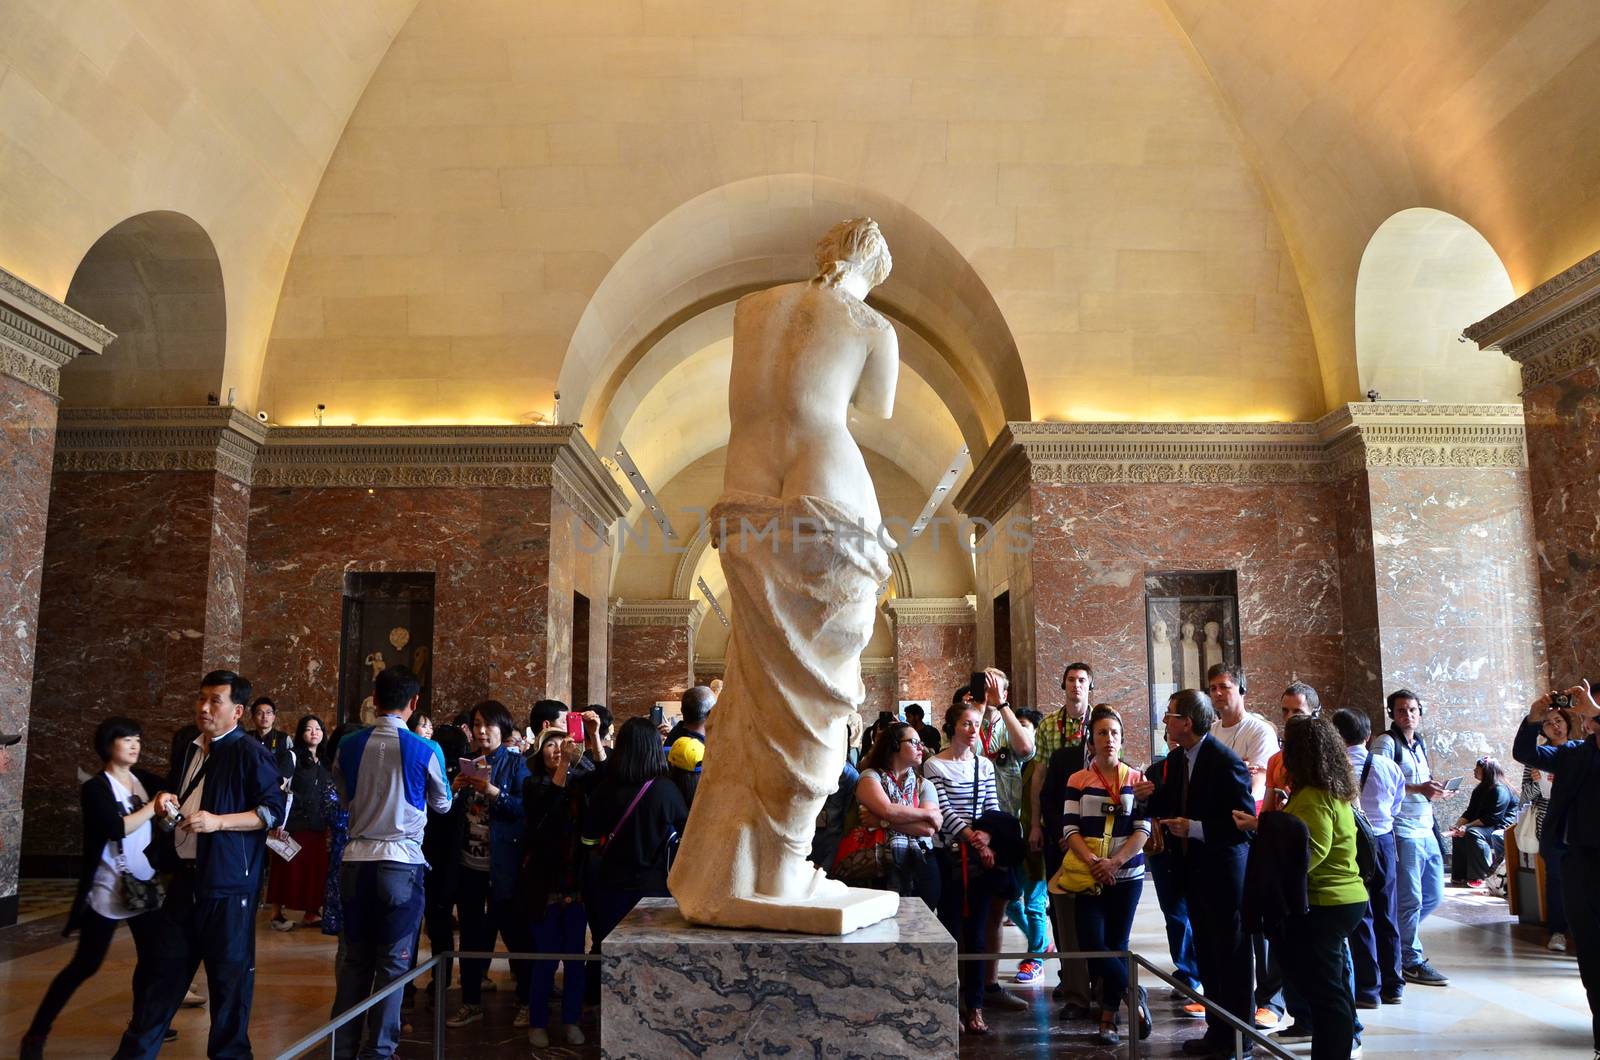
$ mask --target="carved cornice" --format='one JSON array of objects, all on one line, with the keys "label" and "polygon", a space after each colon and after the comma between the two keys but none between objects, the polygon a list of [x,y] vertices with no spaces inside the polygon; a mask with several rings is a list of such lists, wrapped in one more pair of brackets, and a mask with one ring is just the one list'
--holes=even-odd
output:
[{"label": "carved cornice", "polygon": [[959,511],[997,523],[1026,494],[1030,484],[1253,484],[1327,481],[1356,467],[1524,467],[1522,406],[1513,404],[1423,405],[1379,402],[1347,405],[1311,423],[1088,423],[1008,422],[954,501]]},{"label": "carved cornice", "polygon": [[59,396],[60,370],[76,356],[83,353],[98,354],[116,337],[113,333],[6,270],[0,268],[0,374],[13,378],[53,396]]},{"label": "carved cornice", "polygon": [[188,406],[142,409],[66,408],[59,413],[55,465],[56,472],[187,471],[218,472],[248,484],[257,454],[268,433],[268,428],[233,407]]},{"label": "carved cornice", "polygon": [[884,606],[896,626],[959,625],[970,625],[976,623],[976,602],[973,596],[952,598],[913,598],[897,597],[885,602]]},{"label": "carved cornice", "polygon": [[680,628],[691,632],[696,629],[709,609],[703,600],[630,600],[618,599],[613,601],[607,614],[613,626],[647,626]]},{"label": "carved cornice", "polygon": [[863,676],[892,677],[897,676],[897,669],[895,661],[892,657],[869,657],[863,656],[860,660],[860,670]]},{"label": "carved cornice", "polygon": [[1586,365],[1600,361],[1600,252],[1579,262],[1462,332],[1485,349],[1497,348],[1521,364],[1524,390],[1562,377]]}]

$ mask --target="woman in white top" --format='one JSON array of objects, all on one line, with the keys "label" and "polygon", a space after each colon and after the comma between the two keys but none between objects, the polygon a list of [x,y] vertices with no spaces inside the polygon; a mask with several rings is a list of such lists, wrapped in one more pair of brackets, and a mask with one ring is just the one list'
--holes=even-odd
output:
[{"label": "woman in white top", "polygon": [[892,867],[888,878],[868,885],[881,885],[904,895],[921,897],[931,910],[937,910],[940,877],[932,860],[931,839],[938,834],[943,818],[935,785],[917,774],[925,749],[915,726],[899,721],[884,729],[870,749],[855,789],[863,827],[887,829]]},{"label": "woman in white top", "polygon": [[[994,765],[977,750],[983,707],[974,703],[951,707],[943,724],[950,744],[943,752],[924,762],[923,775],[934,784],[939,796],[942,821],[939,831],[943,869],[938,918],[958,941],[960,952],[988,953],[986,914],[991,895],[986,884],[996,860],[987,833],[974,827],[974,822],[986,812],[999,810]],[[989,1032],[982,1010],[987,973],[986,962],[965,961],[960,966],[963,1029],[976,1035]]]},{"label": "woman in white top", "polygon": [[79,943],[71,960],[51,983],[21,1044],[19,1055],[25,1060],[40,1058],[51,1026],[77,988],[99,970],[119,923],[127,920],[134,937],[141,967],[159,943],[159,912],[136,912],[128,907],[120,884],[124,872],[146,882],[156,875],[147,857],[160,780],[151,774],[135,768],[140,755],[142,729],[137,721],[123,717],[109,717],[96,728],[94,746],[105,769],[82,785],[81,792],[83,840],[82,862],[77,894],[63,934],[79,931]]}]

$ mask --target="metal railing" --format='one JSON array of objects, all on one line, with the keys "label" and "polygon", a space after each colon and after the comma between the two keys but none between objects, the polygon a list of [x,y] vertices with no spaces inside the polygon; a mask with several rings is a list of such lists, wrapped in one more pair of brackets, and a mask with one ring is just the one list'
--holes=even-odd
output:
[{"label": "metal railing", "polygon": [[[1139,968],[1149,971],[1174,990],[1205,1007],[1208,1022],[1216,1016],[1234,1031],[1234,1056],[1242,1056],[1245,1041],[1281,1060],[1299,1060],[1295,1054],[1286,1050],[1257,1029],[1211,1001],[1132,950],[1103,951],[960,953],[957,961],[1118,959],[1128,962],[1128,1060],[1138,1060],[1143,1049],[1138,1026],[1140,998]],[[437,970],[451,959],[510,960],[545,960],[601,962],[600,954],[567,954],[539,952],[448,951],[436,954],[344,1012],[280,1051],[274,1060],[290,1060],[307,1055],[326,1037],[329,1057],[336,1056],[338,1030],[364,1015],[367,1011],[431,970],[435,972],[430,988],[434,995],[433,1057],[442,1060],[446,1028],[445,1003],[446,978]]]}]

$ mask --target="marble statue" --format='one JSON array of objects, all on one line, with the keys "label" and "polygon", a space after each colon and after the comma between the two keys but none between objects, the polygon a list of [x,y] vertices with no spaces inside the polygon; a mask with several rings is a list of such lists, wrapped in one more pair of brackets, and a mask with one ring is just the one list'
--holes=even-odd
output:
[{"label": "marble statue", "polygon": [[1152,660],[1151,683],[1158,687],[1166,687],[1173,684],[1173,653],[1167,625],[1163,620],[1157,619],[1153,622],[1151,655]]},{"label": "marble statue", "polygon": [[1199,647],[1195,640],[1195,630],[1192,623],[1186,621],[1181,625],[1182,647],[1182,687],[1188,689],[1203,689],[1203,673],[1200,667]]},{"label": "marble statue", "polygon": [[1223,659],[1222,647],[1219,640],[1220,625],[1216,622],[1207,622],[1204,627],[1205,638],[1204,649],[1204,660],[1207,673],[1211,667],[1222,663]]},{"label": "marble statue", "polygon": [[898,898],[893,892],[846,887],[807,861],[819,807],[836,788],[846,755],[849,717],[865,699],[859,657],[872,635],[877,588],[891,573],[873,481],[846,423],[849,411],[887,419],[892,412],[898,373],[897,339],[889,322],[862,300],[889,275],[891,259],[884,237],[869,218],[835,224],[816,247],[817,276],[744,296],[736,303],[730,395],[731,429],[723,494],[711,511],[712,534],[734,603],[723,690],[711,715],[702,777],[668,884],[683,916],[694,924],[840,935],[897,914]]}]

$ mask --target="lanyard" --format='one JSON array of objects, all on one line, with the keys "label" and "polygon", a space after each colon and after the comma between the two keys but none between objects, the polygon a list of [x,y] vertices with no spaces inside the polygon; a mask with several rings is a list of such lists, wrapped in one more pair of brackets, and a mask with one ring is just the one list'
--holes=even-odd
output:
[{"label": "lanyard", "polygon": [[1107,782],[1104,776],[1100,771],[1097,763],[1091,763],[1091,770],[1108,794],[1108,801],[1120,806],[1121,792],[1122,766],[1118,764],[1117,771],[1118,784],[1114,785]]}]

